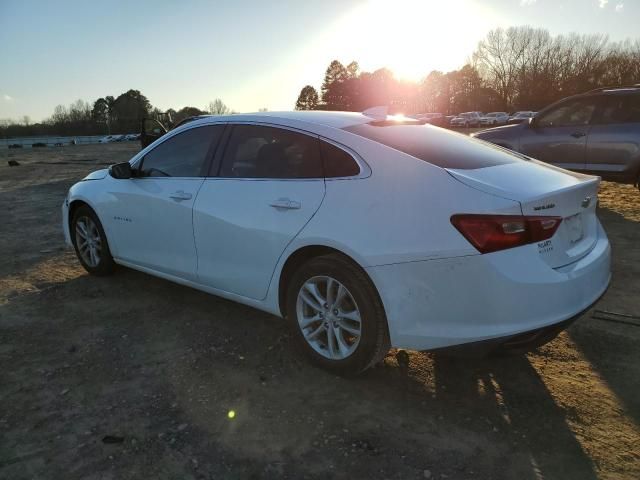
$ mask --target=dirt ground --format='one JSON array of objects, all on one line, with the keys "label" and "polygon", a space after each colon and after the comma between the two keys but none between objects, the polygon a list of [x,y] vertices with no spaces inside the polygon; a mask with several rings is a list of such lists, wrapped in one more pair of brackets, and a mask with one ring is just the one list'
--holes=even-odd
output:
[{"label": "dirt ground", "polygon": [[[268,314],[123,268],[109,278],[90,278],[64,245],[60,225],[60,206],[69,186],[92,170],[129,158],[138,148],[134,143],[0,151],[0,479],[200,479],[227,478],[533,479],[640,479],[640,259],[640,192],[632,187],[603,183],[599,213],[613,245],[613,282],[595,309],[635,316],[606,318],[590,311],[552,343],[526,356],[473,361],[410,351],[408,368],[399,365],[392,351],[383,364],[357,379],[345,380],[311,367],[294,354],[283,321]],[[7,167],[7,158],[20,161],[19,167]]]}]

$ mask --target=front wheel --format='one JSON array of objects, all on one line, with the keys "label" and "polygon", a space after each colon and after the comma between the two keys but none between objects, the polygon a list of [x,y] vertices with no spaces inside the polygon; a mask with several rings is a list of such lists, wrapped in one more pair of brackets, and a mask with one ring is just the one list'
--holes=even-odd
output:
[{"label": "front wheel", "polygon": [[304,264],[294,275],[289,285],[287,295],[287,316],[295,341],[302,352],[316,365],[341,375],[354,375],[362,372],[383,359],[389,348],[388,329],[383,305],[374,286],[364,271],[341,255],[333,254],[315,258]]},{"label": "front wheel", "polygon": [[102,276],[107,275],[112,273],[115,267],[115,263],[111,255],[106,236],[102,226],[96,214],[90,207],[83,205],[78,208],[75,212],[71,224],[71,232],[74,246],[78,259],[87,272],[93,275]]}]

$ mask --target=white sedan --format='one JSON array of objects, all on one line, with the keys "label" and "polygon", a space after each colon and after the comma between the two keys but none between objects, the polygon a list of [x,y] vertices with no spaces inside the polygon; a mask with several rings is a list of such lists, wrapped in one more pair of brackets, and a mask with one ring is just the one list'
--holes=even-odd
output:
[{"label": "white sedan", "polygon": [[552,167],[480,141],[404,117],[388,117],[381,111],[354,113],[312,111],[204,117],[171,131],[126,162],[93,173],[71,187],[62,207],[65,241],[75,248],[80,262],[90,274],[107,275],[119,264],[230,299],[286,318],[299,345],[314,363],[341,374],[357,374],[381,360],[390,347],[426,350],[475,347],[483,352],[531,348],[549,340],[604,293],[610,279],[610,246],[596,213],[599,179]]}]

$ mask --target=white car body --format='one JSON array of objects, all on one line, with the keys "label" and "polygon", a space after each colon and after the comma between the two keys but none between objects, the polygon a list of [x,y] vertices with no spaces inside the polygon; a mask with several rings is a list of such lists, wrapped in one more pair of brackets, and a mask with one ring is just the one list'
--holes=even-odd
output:
[{"label": "white car body", "polygon": [[450,122],[450,126],[455,127],[461,127],[468,128],[466,127],[476,126],[480,125],[481,115],[477,112],[466,112],[458,115],[453,118]]},{"label": "white car body", "polygon": [[[341,252],[362,268],[371,279],[384,305],[391,346],[425,350],[505,337],[557,324],[577,315],[601,297],[610,281],[610,249],[608,239],[595,214],[599,178],[573,173],[517,156],[498,147],[429,125],[414,126],[433,146],[433,164],[348,130],[369,124],[373,119],[363,114],[313,111],[204,117],[168,133],[129,160],[134,168],[148,152],[185,130],[216,124],[255,124],[293,130],[328,141],[350,153],[360,166],[360,173],[349,178],[285,179],[245,179],[213,177],[155,177],[116,179],[105,169],[93,173],[71,187],[62,207],[65,241],[71,246],[69,210],[82,201],[94,209],[103,225],[112,254],[117,263],[282,316],[280,278],[287,261],[303,249],[321,246]],[[459,214],[554,215],[564,219],[550,240],[482,254],[450,223],[453,215]],[[448,158],[479,159],[478,168],[437,166]],[[289,209],[273,208],[274,201],[296,204]]]},{"label": "white car body", "polygon": [[502,125],[506,124],[509,119],[509,115],[505,112],[490,112],[480,118],[480,125],[485,126],[493,126]]}]

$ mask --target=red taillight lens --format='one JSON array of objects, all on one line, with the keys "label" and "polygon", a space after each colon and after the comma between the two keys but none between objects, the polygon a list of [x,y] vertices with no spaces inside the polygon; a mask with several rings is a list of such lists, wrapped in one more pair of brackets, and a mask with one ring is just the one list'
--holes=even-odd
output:
[{"label": "red taillight lens", "polygon": [[451,217],[451,222],[462,235],[477,249],[482,253],[487,253],[511,248],[548,239],[554,235],[562,220],[562,217],[539,216],[495,215],[462,214],[456,214]]}]

